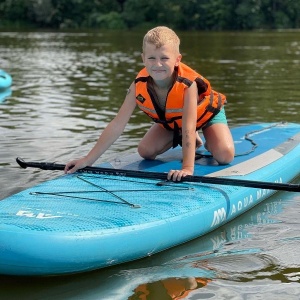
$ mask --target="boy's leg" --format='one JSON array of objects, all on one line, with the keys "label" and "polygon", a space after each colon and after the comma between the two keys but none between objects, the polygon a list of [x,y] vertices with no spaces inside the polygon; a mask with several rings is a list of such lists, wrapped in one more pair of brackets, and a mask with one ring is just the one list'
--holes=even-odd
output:
[{"label": "boy's leg", "polygon": [[198,131],[196,131],[196,149],[200,148],[203,144],[203,142],[199,135]]},{"label": "boy's leg", "polygon": [[155,159],[156,156],[162,153],[163,153],[172,147],[173,143],[173,132],[168,130],[164,128],[158,124],[154,124],[148,131],[145,135],[140,142],[138,146],[138,151],[139,155],[145,159]]},{"label": "boy's leg", "polygon": [[227,124],[221,123],[215,123],[203,129],[203,133],[206,140],[206,148],[220,164],[228,164],[233,160],[234,156],[234,145],[232,136]]}]

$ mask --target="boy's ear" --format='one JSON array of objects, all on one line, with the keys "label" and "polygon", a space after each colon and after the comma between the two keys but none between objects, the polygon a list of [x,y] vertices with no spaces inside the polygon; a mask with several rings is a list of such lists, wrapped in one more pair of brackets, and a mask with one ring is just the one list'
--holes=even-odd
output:
[{"label": "boy's ear", "polygon": [[141,53],[142,60],[145,65],[145,58],[144,53]]},{"label": "boy's ear", "polygon": [[183,55],[179,54],[176,60],[175,65],[176,66],[178,66],[182,58],[182,56]]}]

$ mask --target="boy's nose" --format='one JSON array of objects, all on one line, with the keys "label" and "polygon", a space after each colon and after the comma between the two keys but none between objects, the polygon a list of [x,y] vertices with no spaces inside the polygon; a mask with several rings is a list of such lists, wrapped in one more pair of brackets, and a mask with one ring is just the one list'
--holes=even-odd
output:
[{"label": "boy's nose", "polygon": [[162,64],[161,60],[157,60],[156,63],[156,65],[161,66],[162,66]]}]

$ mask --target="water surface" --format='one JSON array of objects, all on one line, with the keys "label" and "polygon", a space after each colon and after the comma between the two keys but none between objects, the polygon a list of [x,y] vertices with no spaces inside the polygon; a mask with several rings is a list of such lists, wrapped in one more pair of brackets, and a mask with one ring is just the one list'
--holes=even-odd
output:
[{"label": "water surface", "polygon": [[[62,163],[85,154],[91,148],[101,131],[117,112],[123,100],[127,89],[141,67],[141,42],[144,32],[0,32],[0,67],[13,76],[12,94],[0,106],[0,200],[25,188],[55,177],[62,173],[37,170],[22,170],[15,164],[15,157],[20,156],[27,160],[54,161]],[[239,218],[208,235],[186,244],[142,260],[94,272],[60,278],[17,279],[5,276],[0,277],[0,299],[139,299],[137,294],[146,289],[150,291],[149,299],[171,299],[163,296],[167,285],[187,287],[186,299],[299,299],[300,291],[299,227],[300,197],[297,193],[279,193]],[[233,33],[179,32],[182,43],[183,62],[187,63],[211,81],[213,88],[227,95],[228,102],[226,110],[230,127],[249,123],[289,121],[299,123],[300,95],[300,51],[299,32],[239,32]],[[137,110],[122,136],[102,157],[99,162],[116,155],[122,151],[134,151],[139,141],[151,123]]]}]

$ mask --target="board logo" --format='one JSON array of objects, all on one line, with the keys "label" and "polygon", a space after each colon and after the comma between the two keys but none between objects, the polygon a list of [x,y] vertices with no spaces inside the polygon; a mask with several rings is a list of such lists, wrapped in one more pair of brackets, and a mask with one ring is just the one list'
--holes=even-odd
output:
[{"label": "board logo", "polygon": [[63,216],[52,215],[52,214],[40,212],[36,213],[32,211],[29,211],[21,210],[16,213],[17,216],[33,218],[40,219],[47,219],[60,218]]},{"label": "board logo", "polygon": [[218,225],[222,222],[226,220],[226,211],[224,207],[223,207],[219,209],[214,211],[214,212],[213,223],[212,221],[211,227]]}]

